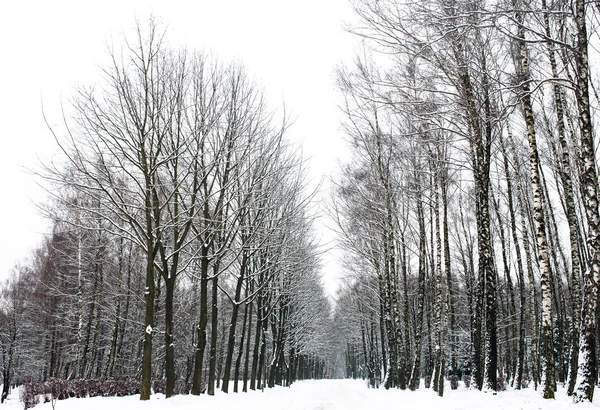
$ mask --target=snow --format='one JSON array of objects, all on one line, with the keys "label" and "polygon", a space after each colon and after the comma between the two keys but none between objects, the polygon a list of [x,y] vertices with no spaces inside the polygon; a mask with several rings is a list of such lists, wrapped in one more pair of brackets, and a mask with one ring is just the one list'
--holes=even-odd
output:
[{"label": "snow", "polygon": [[[387,408],[397,408],[426,410],[431,409],[480,410],[546,409],[553,410],[575,409],[579,410],[600,409],[600,397],[596,399],[594,404],[587,403],[573,404],[571,398],[567,396],[564,389],[560,388],[556,400],[544,400],[541,396],[541,392],[529,389],[519,391],[511,390],[500,392],[496,395],[460,388],[454,391],[447,386],[444,397],[438,397],[436,393],[430,389],[420,389],[414,392],[397,390],[369,389],[365,381],[357,380],[296,381],[290,388],[278,387],[261,392],[237,393],[225,394],[218,390],[215,396],[200,395],[200,397],[179,395],[167,400],[160,394],[152,395],[151,401],[141,402],[138,396],[107,398],[70,399],[56,402],[55,410],[101,410],[109,408],[135,410],[194,410],[200,408],[215,410],[282,410],[343,410]],[[18,392],[15,388],[2,408],[8,410],[23,409],[18,399]],[[52,403],[44,403],[35,407],[36,410],[52,410]]]},{"label": "snow", "polygon": [[148,325],[145,331],[147,334],[151,334],[153,329],[152,330],[152,326],[150,325]]}]

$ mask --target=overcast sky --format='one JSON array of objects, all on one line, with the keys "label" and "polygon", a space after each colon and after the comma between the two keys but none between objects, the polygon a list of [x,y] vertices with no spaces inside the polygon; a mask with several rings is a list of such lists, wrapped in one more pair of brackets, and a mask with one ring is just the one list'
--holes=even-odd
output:
[{"label": "overcast sky", "polygon": [[[43,200],[44,195],[27,169],[35,169],[39,159],[47,160],[58,152],[43,119],[42,103],[51,123],[60,123],[60,106],[67,103],[74,86],[97,83],[109,43],[131,31],[137,17],[142,23],[152,14],[167,26],[169,43],[209,51],[221,59],[241,61],[252,75],[263,85],[272,105],[285,102],[286,108],[296,120],[289,134],[303,146],[304,155],[310,157],[311,177],[315,182],[337,170],[337,160],[345,148],[341,138],[337,95],[334,82],[334,66],[351,59],[358,40],[343,30],[343,22],[353,18],[348,0],[223,0],[161,1],[105,0],[96,2],[80,1],[5,1],[0,8],[0,41],[2,56],[0,68],[0,172],[2,184],[0,247],[0,278],[5,278],[12,267],[39,243],[48,226],[36,209],[35,202]],[[327,283],[330,291],[334,288],[337,266],[327,257]],[[331,240],[331,234],[323,232],[325,240]]]}]

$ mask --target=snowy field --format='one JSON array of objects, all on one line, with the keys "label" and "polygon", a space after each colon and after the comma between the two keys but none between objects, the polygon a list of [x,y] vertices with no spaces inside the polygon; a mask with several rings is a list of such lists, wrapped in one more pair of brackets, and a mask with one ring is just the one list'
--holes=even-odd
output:
[{"label": "snowy field", "polygon": [[[378,389],[368,389],[365,382],[354,380],[322,380],[297,382],[290,388],[279,387],[261,392],[252,392],[245,394],[225,394],[218,391],[214,397],[203,395],[199,397],[191,396],[177,396],[166,401],[163,395],[153,395],[149,402],[140,402],[138,397],[71,399],[57,402],[54,410],[102,410],[106,409],[149,410],[195,410],[200,408],[210,410],[319,410],[416,409],[420,410],[437,409],[474,410],[513,409],[600,409],[600,398],[597,397],[593,404],[586,403],[574,405],[561,388],[558,393],[556,400],[543,400],[538,392],[531,389],[520,391],[509,390],[496,395],[461,389],[452,392],[447,385],[446,395],[441,399],[432,390],[420,389],[416,392]],[[15,391],[0,409],[14,410],[23,408]],[[36,410],[53,410],[49,402],[35,407]]]}]

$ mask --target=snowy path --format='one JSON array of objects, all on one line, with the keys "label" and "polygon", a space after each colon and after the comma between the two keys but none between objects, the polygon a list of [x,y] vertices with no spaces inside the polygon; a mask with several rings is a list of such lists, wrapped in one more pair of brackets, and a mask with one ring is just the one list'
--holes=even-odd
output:
[{"label": "snowy path", "polygon": [[[55,410],[102,410],[106,409],[147,410],[194,410],[198,409],[217,410],[324,410],[406,409],[427,410],[431,409],[458,410],[503,410],[532,409],[555,410],[570,409],[577,410],[600,409],[600,391],[596,395],[595,404],[573,405],[570,398],[566,397],[563,390],[559,391],[557,399],[552,401],[543,400],[538,392],[531,390],[501,392],[495,395],[474,391],[461,390],[453,391],[448,388],[445,397],[440,398],[433,391],[423,389],[413,392],[396,390],[368,389],[365,382],[354,380],[297,381],[291,388],[282,388],[268,389],[263,392],[251,392],[247,394],[226,394],[219,392],[213,398],[205,395],[200,397],[180,396],[167,400],[161,395],[154,395],[149,402],[139,402],[138,397],[73,399],[57,402]],[[17,395],[13,394],[7,405],[0,406],[0,410],[10,410],[23,409]],[[38,405],[35,410],[52,410],[50,403]]]}]

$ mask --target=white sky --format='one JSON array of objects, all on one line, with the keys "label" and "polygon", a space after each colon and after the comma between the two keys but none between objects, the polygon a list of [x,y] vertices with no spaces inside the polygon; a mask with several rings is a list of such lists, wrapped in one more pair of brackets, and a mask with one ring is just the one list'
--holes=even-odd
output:
[{"label": "white sky", "polygon": [[[26,169],[35,168],[39,158],[47,158],[58,151],[42,117],[42,101],[51,123],[59,123],[61,101],[66,102],[75,85],[92,84],[99,78],[99,67],[106,56],[106,48],[112,39],[133,28],[136,16],[143,23],[151,13],[168,26],[168,42],[212,52],[221,59],[234,59],[243,62],[250,74],[263,84],[273,106],[285,101],[287,109],[296,119],[290,135],[302,144],[305,155],[310,157],[311,177],[315,181],[336,171],[338,157],[345,149],[340,130],[340,114],[337,108],[338,98],[334,83],[334,69],[337,64],[351,59],[358,40],[344,31],[342,24],[354,17],[347,0],[178,0],[162,1],[106,0],[93,2],[83,1],[4,1],[0,7],[0,48],[2,55],[0,68],[0,168],[2,197],[0,201],[0,278],[5,278],[16,262],[23,259],[40,240],[47,227],[33,203],[43,198],[43,193]],[[326,259],[327,286],[331,292],[334,288],[337,266],[329,255]],[[324,240],[332,239],[331,233],[324,231]]]}]

